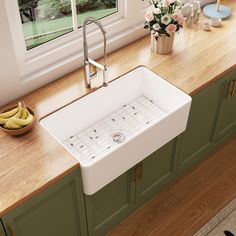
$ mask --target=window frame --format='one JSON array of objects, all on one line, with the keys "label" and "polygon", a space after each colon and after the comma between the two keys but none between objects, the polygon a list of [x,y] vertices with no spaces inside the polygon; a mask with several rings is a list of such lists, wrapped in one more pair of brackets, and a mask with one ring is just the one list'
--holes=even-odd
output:
[{"label": "window frame", "polygon": [[[43,77],[47,78],[52,77],[49,82],[59,77],[58,72],[63,70],[67,73],[81,66],[83,62],[83,54],[82,31],[81,27],[74,29],[75,30],[30,50],[26,50],[25,42],[19,10],[18,1],[16,0],[4,0],[6,11],[16,57],[18,65],[20,81],[24,84]],[[143,30],[143,14],[146,8],[147,4],[140,0],[118,0],[118,12],[114,13],[111,15],[100,20],[106,29],[108,38],[108,51],[110,52],[115,50],[125,44],[148,33],[147,31]],[[88,28],[88,40],[90,53],[93,57],[95,59],[101,56],[101,50],[102,44],[100,32],[95,25],[90,25]],[[72,11],[75,10],[75,0],[72,0]],[[122,38],[122,43],[118,41]]]}]

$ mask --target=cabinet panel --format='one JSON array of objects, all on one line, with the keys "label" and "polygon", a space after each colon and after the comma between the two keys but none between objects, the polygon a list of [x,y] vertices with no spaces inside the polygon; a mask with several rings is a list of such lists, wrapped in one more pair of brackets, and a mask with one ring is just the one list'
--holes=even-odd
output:
[{"label": "cabinet panel", "polygon": [[1,219],[0,220],[0,236],[6,236],[5,231],[4,231]]},{"label": "cabinet panel", "polygon": [[145,202],[161,190],[165,185],[171,181],[174,176],[174,173],[176,165],[175,151],[176,147],[177,138],[176,138],[152,154],[143,161],[141,165],[142,170],[137,169],[140,167],[136,167],[136,171],[141,172],[141,177],[137,180],[136,189],[136,203],[139,204]]},{"label": "cabinet panel", "polygon": [[206,155],[213,147],[213,137],[217,119],[221,104],[221,100],[226,82],[226,79],[222,79],[217,81],[213,84],[204,89],[195,95],[193,97],[187,128],[185,132],[181,136],[181,144],[179,161],[178,165],[178,169],[180,172],[189,168]]},{"label": "cabinet panel", "polygon": [[228,77],[229,77],[228,82],[226,86],[225,92],[220,113],[219,112],[219,117],[217,125],[216,134],[216,139],[218,140],[231,133],[236,129],[236,70],[232,72],[231,72]]},{"label": "cabinet panel", "polygon": [[86,207],[88,222],[89,235],[105,235],[106,232],[113,227],[129,214],[133,208],[134,204],[134,184],[132,181],[132,171],[128,171],[122,175],[96,193],[92,195],[85,195],[86,203]]},{"label": "cabinet panel", "polygon": [[72,236],[82,236],[87,235],[85,210],[83,194],[80,171],[78,169],[77,171],[61,180],[23,205],[17,208],[5,217],[2,219],[8,235],[21,236],[50,236],[54,235],[59,236],[63,236],[67,235]]}]

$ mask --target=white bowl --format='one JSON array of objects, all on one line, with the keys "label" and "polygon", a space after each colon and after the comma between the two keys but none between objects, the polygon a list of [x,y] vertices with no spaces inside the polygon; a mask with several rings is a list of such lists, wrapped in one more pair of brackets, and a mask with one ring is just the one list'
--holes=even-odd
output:
[{"label": "white bowl", "polygon": [[210,28],[210,23],[208,22],[203,22],[202,25],[203,30],[208,31],[209,31],[211,27]]},{"label": "white bowl", "polygon": [[218,17],[212,17],[211,20],[211,26],[216,27],[220,26],[222,21],[222,19]]}]

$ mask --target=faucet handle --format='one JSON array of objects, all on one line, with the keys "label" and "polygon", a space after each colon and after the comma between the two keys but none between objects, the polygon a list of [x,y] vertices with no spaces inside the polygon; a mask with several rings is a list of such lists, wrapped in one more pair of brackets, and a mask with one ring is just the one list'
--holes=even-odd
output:
[{"label": "faucet handle", "polygon": [[[94,77],[97,73],[97,67],[92,63],[90,62],[93,60],[89,59],[87,60],[85,60],[84,65],[85,67],[85,71],[86,77],[91,78],[89,77]],[[90,67],[91,69],[90,64],[92,67],[92,71],[91,71]]]},{"label": "faucet handle", "polygon": [[93,76],[97,75],[97,67],[92,64],[92,72],[88,72],[90,73],[90,77],[95,77]]}]

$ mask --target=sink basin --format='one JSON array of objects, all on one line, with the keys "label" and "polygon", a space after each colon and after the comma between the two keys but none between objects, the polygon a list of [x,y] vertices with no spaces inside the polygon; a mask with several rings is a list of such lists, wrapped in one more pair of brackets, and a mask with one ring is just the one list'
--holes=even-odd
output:
[{"label": "sink basin", "polygon": [[133,70],[114,81],[110,82],[109,87],[103,87],[80,99],[41,120],[41,125],[60,143],[80,162],[83,182],[84,192],[89,195],[93,194],[152,153],[167,143],[185,130],[191,104],[191,97],[186,94],[145,67],[141,66]]}]

